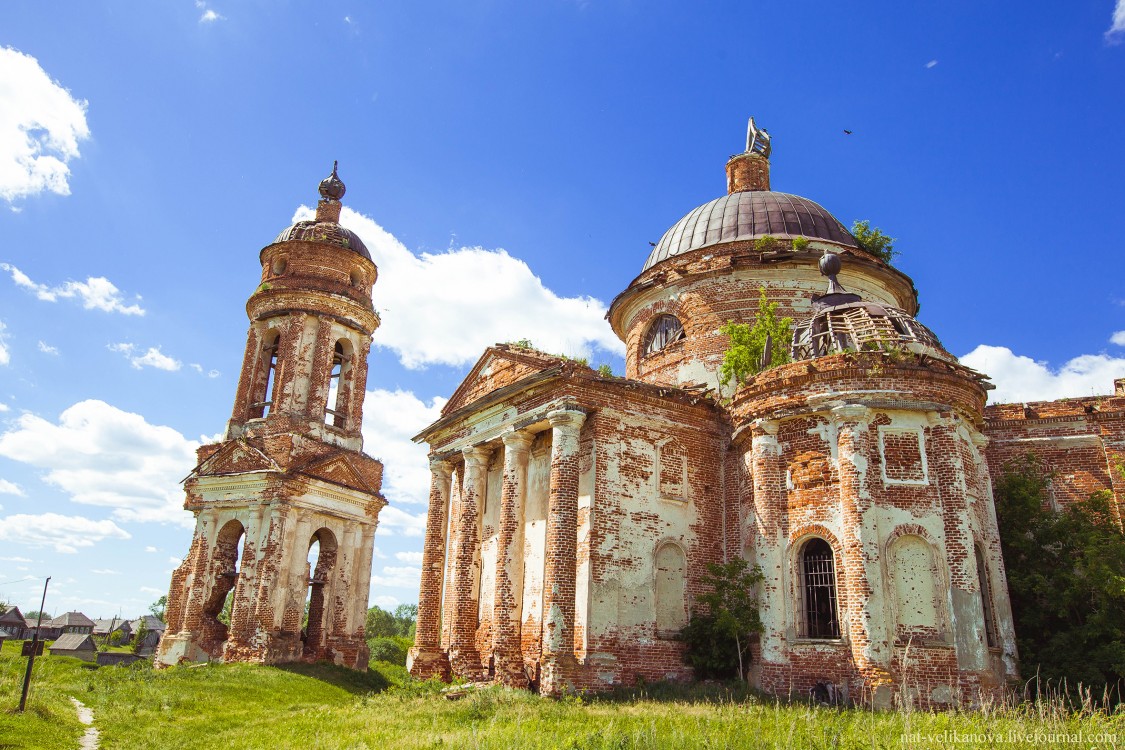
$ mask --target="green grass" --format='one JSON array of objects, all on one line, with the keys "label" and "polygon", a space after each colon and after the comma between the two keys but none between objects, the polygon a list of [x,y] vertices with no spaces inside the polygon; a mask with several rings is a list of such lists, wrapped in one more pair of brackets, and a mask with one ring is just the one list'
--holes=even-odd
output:
[{"label": "green grass", "polygon": [[[325,664],[260,667],[245,665],[206,665],[155,671],[145,664],[96,669],[64,656],[37,660],[33,708],[21,716],[14,713],[24,661],[18,657],[18,644],[6,644],[0,656],[0,748],[75,748],[82,731],[67,696],[74,696],[93,709],[103,748],[271,748],[505,748],[614,748],[826,748],[1007,747],[1014,736],[1081,733],[1084,741],[1039,741],[1040,747],[1098,747],[1098,735],[1115,734],[1117,746],[1125,748],[1125,714],[1069,713],[1050,706],[1011,707],[984,712],[894,714],[787,705],[721,684],[688,688],[659,685],[602,696],[547,700],[524,692],[493,688],[471,692],[459,700],[447,700],[434,684],[409,681],[401,667],[380,663],[365,675]],[[1005,741],[965,741],[968,734],[1001,736]]]}]

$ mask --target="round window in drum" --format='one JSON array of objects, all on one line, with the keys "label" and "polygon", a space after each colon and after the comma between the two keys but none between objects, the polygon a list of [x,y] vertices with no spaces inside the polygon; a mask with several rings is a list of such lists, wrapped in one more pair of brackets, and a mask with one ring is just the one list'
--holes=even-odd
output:
[{"label": "round window in drum", "polygon": [[645,336],[641,352],[646,356],[660,351],[669,345],[684,338],[684,330],[680,321],[673,315],[664,314],[657,317],[648,330]]}]

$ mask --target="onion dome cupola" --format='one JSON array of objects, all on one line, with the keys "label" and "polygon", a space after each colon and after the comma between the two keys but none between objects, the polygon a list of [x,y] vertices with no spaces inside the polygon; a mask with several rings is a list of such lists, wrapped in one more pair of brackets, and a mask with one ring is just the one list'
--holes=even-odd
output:
[{"label": "onion dome cupola", "polygon": [[615,332],[626,344],[626,376],[664,385],[714,387],[729,340],[720,330],[727,322],[752,324],[758,315],[762,292],[770,303],[777,303],[777,316],[807,319],[812,311],[811,296],[821,290],[823,282],[816,265],[826,251],[850,258],[843,275],[846,283],[870,302],[909,312],[917,309],[917,296],[910,278],[863,249],[841,222],[819,204],[807,198],[771,189],[772,136],[749,118],[745,149],[726,161],[727,194],[695,208],[670,227],[653,246],[639,276],[612,302],[607,317]]},{"label": "onion dome cupola", "polygon": [[934,333],[905,311],[887,304],[864,301],[860,295],[847,292],[836,279],[842,268],[841,259],[836,253],[826,252],[819,262],[820,271],[829,281],[827,293],[812,297],[813,315],[795,325],[791,354],[793,360],[809,359],[847,351],[880,350],[905,350],[949,361],[957,360],[943,348]]}]

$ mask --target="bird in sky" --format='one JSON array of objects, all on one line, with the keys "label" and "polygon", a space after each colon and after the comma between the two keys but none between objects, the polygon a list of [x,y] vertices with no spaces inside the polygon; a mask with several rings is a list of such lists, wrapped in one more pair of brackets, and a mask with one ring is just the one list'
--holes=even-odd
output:
[{"label": "bird in sky", "polygon": [[853,131],[846,129],[843,130],[844,134],[850,135],[854,132]]}]

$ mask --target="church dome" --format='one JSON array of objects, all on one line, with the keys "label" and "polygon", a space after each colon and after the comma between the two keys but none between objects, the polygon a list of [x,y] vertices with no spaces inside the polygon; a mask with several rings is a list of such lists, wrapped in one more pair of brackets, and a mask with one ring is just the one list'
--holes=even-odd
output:
[{"label": "church dome", "polygon": [[323,242],[333,244],[352,251],[368,260],[372,259],[370,254],[365,245],[355,233],[333,221],[323,221],[307,220],[298,222],[282,231],[273,242],[278,243],[296,240]]},{"label": "church dome", "polygon": [[355,233],[338,224],[342,207],[340,201],[346,192],[346,187],[338,175],[338,162],[334,162],[332,173],[320,183],[318,188],[321,198],[318,203],[315,220],[300,221],[282,231],[275,239],[273,244],[291,241],[311,241],[329,243],[352,251],[370,261],[371,256],[365,245]]},{"label": "church dome", "polygon": [[849,351],[881,350],[886,351],[903,350],[932,356],[950,361],[955,361],[932,332],[907,312],[891,305],[865,301],[857,294],[848,293],[836,279],[842,266],[841,257],[834,253],[826,252],[819,262],[820,271],[830,280],[827,294],[813,296],[813,315],[795,326],[792,337],[791,356],[793,360],[804,360]]},{"label": "church dome", "polygon": [[716,244],[755,239],[768,235],[780,239],[803,237],[813,240],[823,240],[854,248],[858,247],[857,242],[841,223],[819,204],[800,196],[766,190],[752,190],[731,193],[711,201],[691,211],[665,233],[652,251],[644,266],[646,270],[668,258]]}]

